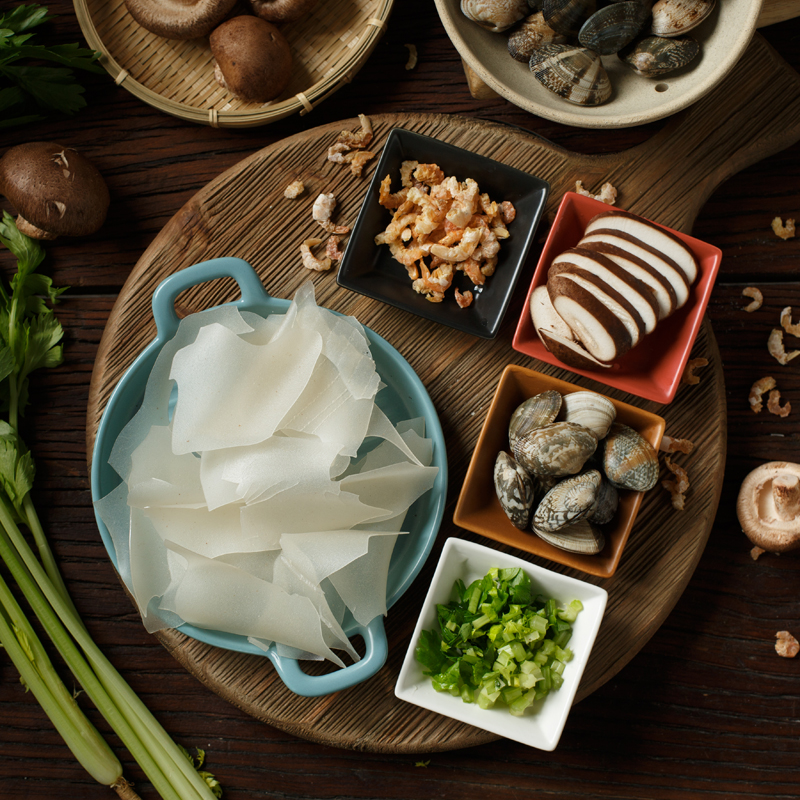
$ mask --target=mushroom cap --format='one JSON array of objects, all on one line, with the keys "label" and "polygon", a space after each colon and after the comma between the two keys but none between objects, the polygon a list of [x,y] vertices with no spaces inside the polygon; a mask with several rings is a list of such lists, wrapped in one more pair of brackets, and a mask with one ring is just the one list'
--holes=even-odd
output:
[{"label": "mushroom cap", "polygon": [[207,36],[233,9],[238,0],[124,0],[127,10],[137,23],[147,30],[165,38],[179,40],[188,40]]},{"label": "mushroom cap", "polygon": [[85,156],[71,148],[49,142],[31,142],[10,148],[0,159],[0,190],[19,214],[18,227],[31,237],[42,239],[50,239],[60,235],[81,236],[95,233],[104,223],[110,201],[108,188],[100,172]]},{"label": "mushroom cap", "polygon": [[217,62],[215,73],[218,81],[237,98],[253,102],[265,102],[279,96],[292,77],[292,53],[287,40],[275,25],[256,16],[236,16],[218,26],[212,33],[209,40],[212,52]]},{"label": "mushroom cap", "polygon": [[742,482],[737,501],[737,515],[744,533],[754,544],[766,551],[775,553],[788,551],[800,547],[800,464],[774,461],[765,463],[749,473]]},{"label": "mushroom cap", "polygon": [[317,4],[318,0],[249,0],[254,14],[268,21],[278,23],[295,21],[307,14]]}]

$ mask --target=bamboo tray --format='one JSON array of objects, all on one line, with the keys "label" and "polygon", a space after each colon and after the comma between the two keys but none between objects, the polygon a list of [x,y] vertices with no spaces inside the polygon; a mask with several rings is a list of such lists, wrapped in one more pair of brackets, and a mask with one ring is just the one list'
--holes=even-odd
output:
[{"label": "bamboo tray", "polygon": [[304,115],[352,80],[369,56],[387,27],[394,0],[321,0],[307,18],[281,27],[291,46],[295,64],[293,77],[284,93],[275,100],[263,105],[234,99],[214,80],[214,62],[207,40],[171,41],[151,33],[140,27],[129,14],[123,0],[74,0],[76,14],[87,43],[101,54],[99,61],[115,81],[145,103],[178,118],[215,127],[243,128],[267,124],[297,113]]},{"label": "bamboo tray", "polygon": [[[523,305],[525,278],[496,339],[483,341],[337,287],[334,274],[311,274],[300,266],[299,243],[315,231],[310,207],[318,192],[334,192],[340,204],[337,219],[352,223],[362,202],[371,169],[360,180],[325,159],[326,148],[343,128],[357,128],[355,119],[302,132],[257,151],[201,189],[171,220],[139,259],[113,308],[96,357],[87,411],[87,445],[90,454],[101,413],[118,379],[155,334],[150,305],[153,291],[163,278],[194,263],[226,254],[250,261],[273,296],[290,298],[306,280],[314,280],[318,304],[355,316],[395,346],[422,378],[439,414],[447,444],[450,482],[444,522],[428,564],[386,618],[390,657],[376,676],[355,688],[320,698],[303,698],[288,691],[266,658],[219,650],[169,630],[157,638],[191,674],[222,697],[258,719],[300,737],[332,746],[389,753],[435,752],[486,743],[497,736],[397,700],[392,690],[442,544],[449,535],[490,543],[455,527],[452,510],[499,377],[507,364],[518,363],[607,393],[665,416],[669,436],[692,438],[696,450],[679,460],[689,470],[691,485],[686,513],[675,512],[660,486],[646,495],[618,570],[610,579],[594,578],[531,556],[527,559],[599,584],[610,592],[606,614],[576,698],[584,699],[624,667],[659,628],[683,592],[704,549],[719,503],[726,457],[726,407],[722,366],[710,322],[704,321],[692,355],[710,359],[697,386],[683,386],[672,403],[664,406],[629,396],[529,358],[511,349],[512,334]],[[687,233],[708,196],[730,175],[800,140],[800,77],[757,35],[747,52],[758,71],[736,70],[714,91],[643,144],[623,153],[594,156],[574,154],[521,130],[485,121],[438,115],[381,115],[372,117],[375,149],[380,149],[392,127],[398,126],[444,140],[538,175],[551,183],[550,213],[577,178],[590,187],[609,180],[620,188],[620,206]],[[193,289],[179,298],[179,312],[188,313],[236,298],[233,282],[214,282]],[[283,199],[285,184],[299,175],[308,193],[295,202]],[[539,249],[534,246],[529,265],[531,275]]]}]

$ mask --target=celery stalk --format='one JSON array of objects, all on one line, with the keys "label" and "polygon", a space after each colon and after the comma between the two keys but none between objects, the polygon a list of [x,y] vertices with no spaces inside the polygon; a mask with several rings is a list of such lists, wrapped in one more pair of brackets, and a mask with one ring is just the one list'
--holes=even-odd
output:
[{"label": "celery stalk", "polygon": [[112,786],[122,778],[122,766],[107,744],[81,710],[55,671],[38,638],[4,581],[0,576],[0,642],[28,688],[36,698],[73,754],[94,780],[103,785]]},{"label": "celery stalk", "polygon": [[[206,783],[197,773],[189,761],[90,638],[82,622],[52,583],[11,517],[5,502],[0,500],[0,557],[5,562],[28,602],[78,681],[145,772],[164,800],[191,800],[197,798],[208,800],[213,797]],[[90,668],[68,634],[72,636],[89,659]],[[148,741],[149,747],[144,745],[142,738]]]}]

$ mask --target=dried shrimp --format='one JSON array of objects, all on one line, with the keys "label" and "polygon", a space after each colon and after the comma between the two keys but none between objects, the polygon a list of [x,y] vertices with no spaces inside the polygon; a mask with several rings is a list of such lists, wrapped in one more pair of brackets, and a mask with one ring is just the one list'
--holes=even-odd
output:
[{"label": "dried shrimp", "polygon": [[375,244],[388,246],[393,257],[405,267],[412,282],[412,288],[432,302],[441,302],[459,272],[473,284],[473,290],[454,289],[457,304],[464,309],[474,301],[474,289],[482,286],[495,271],[501,242],[509,236],[507,225],[514,220],[517,211],[509,200],[498,203],[481,191],[476,181],[470,178],[460,182],[455,175],[446,177],[440,166],[407,160],[400,167],[401,189],[393,193],[391,175],[387,175],[380,184],[378,203],[393,213],[392,219],[383,231],[375,237]]},{"label": "dried shrimp", "polygon": [[747,287],[742,290],[742,295],[753,299],[748,305],[743,308],[745,312],[751,313],[759,309],[763,302],[763,294],[757,287]]}]

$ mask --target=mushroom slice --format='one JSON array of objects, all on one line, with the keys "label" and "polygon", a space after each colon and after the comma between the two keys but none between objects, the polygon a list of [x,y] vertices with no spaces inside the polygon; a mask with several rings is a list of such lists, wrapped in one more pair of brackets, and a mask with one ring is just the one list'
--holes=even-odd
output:
[{"label": "mushroom slice", "polygon": [[17,212],[17,226],[20,231],[35,239],[53,239],[60,235],[73,236],[91,235],[104,224],[110,201],[107,185],[96,167],[81,153],[59,144],[47,142],[32,142],[9,148],[0,160],[0,190]]},{"label": "mushroom slice", "polygon": [[697,260],[690,248],[675,234],[647,220],[625,211],[615,209],[598,214],[587,224],[585,232],[590,233],[599,229],[620,231],[635,237],[672,260],[680,267],[690,284],[696,279],[698,271]]},{"label": "mushroom slice", "polygon": [[570,328],[557,313],[552,304],[546,285],[540,285],[532,292],[529,303],[529,310],[534,327],[541,339],[541,331],[546,330],[574,342],[574,337]]},{"label": "mushroom slice", "polygon": [[586,247],[593,242],[602,242],[616,246],[630,255],[635,256],[648,264],[669,282],[676,296],[675,311],[687,302],[689,295],[689,282],[684,272],[675,262],[641,240],[622,231],[617,231],[609,229],[599,229],[586,234],[578,243],[578,247]]},{"label": "mushroom slice", "polygon": [[742,529],[751,542],[767,551],[775,553],[788,551],[800,547],[800,464],[774,461],[759,466],[746,476],[741,486],[737,501],[737,515]]},{"label": "mushroom slice", "polygon": [[207,36],[234,8],[237,0],[124,0],[127,10],[137,23],[147,30],[165,38],[176,40],[189,40]]},{"label": "mushroom slice", "polygon": [[671,283],[665,276],[642,259],[611,243],[585,236],[580,245],[581,249],[599,253],[615,263],[619,267],[625,270],[632,276],[646,285],[651,292],[658,306],[659,320],[669,316],[677,306],[677,300],[675,291]]},{"label": "mushroom slice", "polygon": [[612,364],[600,362],[588,353],[582,345],[574,340],[563,337],[552,331],[542,329],[538,331],[540,338],[548,351],[565,364],[574,368],[590,371],[610,368]]},{"label": "mushroom slice", "polygon": [[566,264],[572,266],[578,274],[587,274],[595,276],[600,279],[623,299],[629,302],[644,323],[644,333],[651,333],[658,321],[659,308],[652,293],[645,284],[602,254],[579,248],[570,248],[553,259],[552,265]]},{"label": "mushroom slice", "polygon": [[555,269],[550,270],[547,287],[555,309],[572,330],[575,336],[596,359],[603,361],[612,361],[627,352],[639,340],[639,329],[636,321],[627,308],[608,292],[604,291],[589,280],[577,275]]}]

